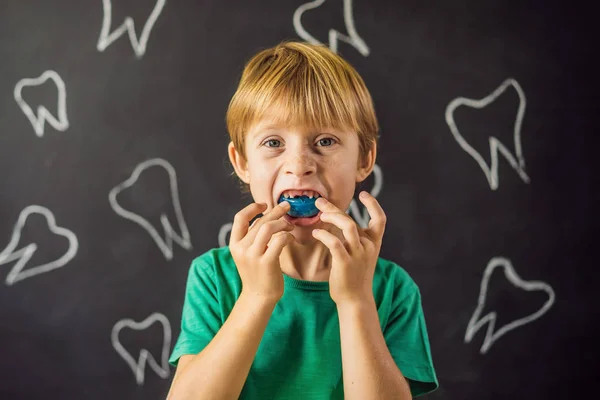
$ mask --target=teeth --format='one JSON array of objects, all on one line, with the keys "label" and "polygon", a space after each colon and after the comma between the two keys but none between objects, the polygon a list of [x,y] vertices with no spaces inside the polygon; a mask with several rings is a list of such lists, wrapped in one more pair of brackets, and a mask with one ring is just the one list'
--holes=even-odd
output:
[{"label": "teeth", "polygon": [[317,192],[311,191],[305,191],[299,192],[301,191],[288,190],[290,191],[285,191],[283,194],[284,198],[288,198],[300,196],[306,196],[312,199],[312,198],[316,198],[321,197]]}]

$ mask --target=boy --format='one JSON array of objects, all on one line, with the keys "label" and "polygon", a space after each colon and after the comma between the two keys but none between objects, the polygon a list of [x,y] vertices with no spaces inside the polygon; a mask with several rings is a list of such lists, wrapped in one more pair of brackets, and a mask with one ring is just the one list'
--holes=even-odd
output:
[{"label": "boy", "polygon": [[[260,52],[247,63],[227,113],[227,127],[232,140],[227,151],[244,192],[251,192],[254,201],[235,215],[229,246],[211,249],[194,260],[189,272],[180,333],[169,362],[177,367],[168,399],[407,399],[430,392],[438,387],[417,285],[402,267],[378,256],[387,217],[376,199],[363,191],[361,201],[367,208],[371,218],[368,229],[362,229],[345,213],[360,182],[364,181],[374,168],[379,128],[372,101],[361,77],[346,61],[325,47],[296,42],[285,42]],[[316,196],[317,216],[291,218],[289,202],[299,195],[310,204]],[[250,221],[259,213],[264,214],[250,225]]]}]

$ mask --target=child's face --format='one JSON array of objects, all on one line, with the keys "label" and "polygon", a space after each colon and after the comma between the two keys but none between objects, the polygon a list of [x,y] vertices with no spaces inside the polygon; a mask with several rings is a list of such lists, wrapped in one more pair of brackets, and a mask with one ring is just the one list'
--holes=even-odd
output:
[{"label": "child's face", "polygon": [[[356,183],[365,179],[372,172],[376,148],[372,151],[363,166],[359,169],[359,141],[356,133],[336,130],[311,131],[300,127],[277,126],[269,119],[263,119],[247,132],[245,148],[248,162],[242,159],[231,143],[229,148],[230,158],[239,177],[248,184],[255,202],[263,202],[267,204],[266,213],[275,207],[282,190],[311,187],[341,210],[346,211],[353,197]],[[316,224],[308,226],[295,226],[293,233],[297,241],[303,242],[314,240],[311,233],[314,228],[328,228],[320,219]]]}]

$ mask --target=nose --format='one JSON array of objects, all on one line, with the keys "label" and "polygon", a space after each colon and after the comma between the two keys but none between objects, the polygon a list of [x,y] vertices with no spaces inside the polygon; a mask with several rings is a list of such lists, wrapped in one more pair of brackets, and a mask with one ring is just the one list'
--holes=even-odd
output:
[{"label": "nose", "polygon": [[311,154],[310,155],[310,151],[304,148],[299,149],[295,148],[288,151],[289,153],[285,163],[285,170],[286,174],[292,174],[300,177],[308,175],[314,174],[316,170],[316,163]]}]

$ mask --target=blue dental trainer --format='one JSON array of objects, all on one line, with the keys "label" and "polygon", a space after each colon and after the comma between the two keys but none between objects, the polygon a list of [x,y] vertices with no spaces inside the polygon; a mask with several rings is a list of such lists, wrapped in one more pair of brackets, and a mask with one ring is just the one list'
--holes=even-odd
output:
[{"label": "blue dental trainer", "polygon": [[286,213],[292,217],[312,217],[318,214],[320,210],[316,207],[315,203],[317,198],[311,198],[307,196],[302,195],[302,196],[286,198],[282,195],[278,198],[278,204],[284,201],[289,202],[290,206],[290,210]]}]

